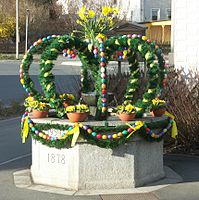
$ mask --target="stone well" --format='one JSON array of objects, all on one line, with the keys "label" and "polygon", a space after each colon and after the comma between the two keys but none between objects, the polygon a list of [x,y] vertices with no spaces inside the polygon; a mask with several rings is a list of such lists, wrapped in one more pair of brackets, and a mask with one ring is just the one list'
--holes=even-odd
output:
[{"label": "stone well", "polygon": [[[163,162],[163,142],[148,142],[137,136],[129,143],[122,145],[115,149],[106,149],[90,144],[85,141],[79,140],[73,148],[63,149],[50,148],[34,140],[32,142],[32,159],[31,174],[34,183],[47,185],[64,188],[68,190],[88,190],[111,189],[133,188],[139,186],[152,182],[164,177]],[[67,120],[61,120],[50,118],[44,119],[32,119],[36,123],[72,124]],[[85,125],[100,126],[98,125],[104,126],[103,122],[88,121],[83,123]],[[107,122],[109,126],[124,124],[125,123],[115,120],[111,120]],[[151,120],[162,120],[162,118],[148,118],[144,121]]]}]

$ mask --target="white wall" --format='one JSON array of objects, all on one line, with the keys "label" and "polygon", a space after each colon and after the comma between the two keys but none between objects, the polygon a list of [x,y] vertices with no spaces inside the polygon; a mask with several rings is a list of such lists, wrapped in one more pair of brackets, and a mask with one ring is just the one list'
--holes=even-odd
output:
[{"label": "white wall", "polygon": [[184,68],[188,71],[188,69],[199,70],[199,15],[199,1],[197,0],[184,0],[173,0],[172,2],[173,16],[172,14],[173,26],[172,33],[173,39],[174,59],[174,63],[177,68],[183,67]]},{"label": "white wall", "polygon": [[[126,14],[126,17],[128,21],[133,21],[140,22],[140,1],[142,0],[118,0],[117,2],[117,6],[120,10],[121,12],[122,10],[122,13]],[[133,20],[131,16],[131,15],[131,11],[133,11]]]}]

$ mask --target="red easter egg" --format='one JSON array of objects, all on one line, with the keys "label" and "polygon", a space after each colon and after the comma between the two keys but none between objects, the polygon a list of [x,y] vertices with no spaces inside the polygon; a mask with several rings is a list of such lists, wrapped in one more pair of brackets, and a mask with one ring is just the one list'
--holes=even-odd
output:
[{"label": "red easter egg", "polygon": [[127,130],[130,134],[133,130],[132,128],[128,128]]},{"label": "red easter egg", "polygon": [[106,102],[106,98],[102,98],[102,102],[105,103]]},{"label": "red easter egg", "polygon": [[97,139],[101,139],[102,135],[101,134],[97,134],[96,138],[97,136]]},{"label": "red easter egg", "polygon": [[104,89],[102,89],[102,94],[106,94],[107,91]]},{"label": "red easter egg", "polygon": [[106,65],[105,62],[102,62],[99,64],[103,67]]}]

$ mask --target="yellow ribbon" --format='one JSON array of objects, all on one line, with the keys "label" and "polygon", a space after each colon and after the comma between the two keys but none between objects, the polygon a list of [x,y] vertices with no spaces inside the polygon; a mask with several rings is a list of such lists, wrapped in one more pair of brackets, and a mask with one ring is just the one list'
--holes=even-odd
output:
[{"label": "yellow ribbon", "polygon": [[126,123],[126,125],[127,125],[131,128],[134,130],[130,133],[129,134],[126,138],[128,138],[135,132],[141,128],[144,124],[142,121],[138,121],[135,123],[136,127],[132,127],[130,124]]},{"label": "yellow ribbon", "polygon": [[27,137],[28,137],[29,131],[28,117],[29,116],[26,116],[23,126],[21,133],[22,141],[23,145],[24,144]]},{"label": "yellow ribbon", "polygon": [[71,143],[71,147],[74,147],[75,146],[75,142],[76,143],[80,133],[80,128],[78,123],[76,123],[73,129],[67,132],[66,136],[65,137],[65,138],[69,136],[67,135],[73,135],[72,142]]},{"label": "yellow ribbon", "polygon": [[171,117],[173,121],[172,125],[171,134],[172,138],[174,138],[175,139],[178,134],[177,126],[175,120],[174,122],[175,117],[170,113],[166,111],[165,112],[164,114],[167,115],[165,116]]}]

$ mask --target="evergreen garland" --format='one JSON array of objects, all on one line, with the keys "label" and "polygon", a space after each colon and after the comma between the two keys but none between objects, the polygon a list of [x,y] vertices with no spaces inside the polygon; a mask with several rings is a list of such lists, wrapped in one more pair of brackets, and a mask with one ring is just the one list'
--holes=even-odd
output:
[{"label": "evergreen garland", "polygon": [[[84,129],[80,128],[80,137],[81,137],[85,140],[91,144],[96,145],[103,148],[110,148],[112,149],[117,147],[123,144],[130,142],[135,135],[138,135],[142,137],[148,141],[152,142],[156,141],[157,142],[162,140],[163,136],[156,138],[151,137],[146,131],[145,125],[146,126],[151,129],[163,129],[168,125],[169,121],[169,119],[165,119],[160,121],[154,122],[149,122],[138,130],[132,135],[128,138],[125,136],[115,139],[98,139],[97,137],[93,137],[92,135],[87,133]],[[33,138],[41,143],[50,147],[54,147],[59,149],[62,148],[70,148],[70,144],[72,139],[72,135],[69,135],[67,138],[59,140],[48,140],[44,139],[38,135],[36,135],[32,129],[30,129],[30,133]],[[128,126],[126,125],[119,125],[121,126],[111,127],[91,126],[89,127],[91,128],[96,132],[104,133],[113,132],[119,132],[123,130],[128,128]],[[49,129],[63,130],[61,131],[67,130],[71,126],[67,125],[53,124],[48,124],[36,123],[34,127],[38,130],[51,130]]]},{"label": "evergreen garland", "polygon": [[38,100],[42,98],[41,94],[35,89],[34,84],[34,83],[30,77],[29,72],[30,65],[32,64],[33,60],[33,55],[37,53],[38,54],[42,52],[58,37],[54,35],[46,37],[45,37],[42,39],[40,39],[33,44],[28,51],[24,56],[20,66],[20,81],[23,87],[28,95],[33,97]]}]

